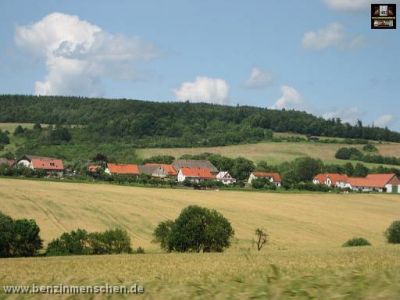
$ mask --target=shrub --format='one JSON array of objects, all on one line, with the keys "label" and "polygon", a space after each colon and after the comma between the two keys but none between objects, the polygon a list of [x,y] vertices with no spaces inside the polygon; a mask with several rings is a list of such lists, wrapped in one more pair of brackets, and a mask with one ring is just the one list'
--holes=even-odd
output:
[{"label": "shrub", "polygon": [[136,250],[136,254],[145,254],[145,252],[144,248],[140,247],[139,246]]},{"label": "shrub", "polygon": [[157,227],[154,233],[155,240],[160,242],[162,247],[168,251],[189,252],[221,252],[226,248],[230,246],[230,239],[234,236],[234,231],[228,220],[215,210],[212,210],[194,205],[183,209],[178,218],[171,224],[171,221],[162,222]]},{"label": "shrub", "polygon": [[389,227],[385,232],[385,235],[387,239],[388,243],[399,244],[400,242],[400,220],[397,220],[393,222],[392,223]]},{"label": "shrub", "polygon": [[36,254],[38,250],[42,248],[42,241],[40,237],[40,230],[35,221],[24,219],[14,220],[10,217],[0,212],[0,257],[9,257],[32,256]]},{"label": "shrub", "polygon": [[363,146],[363,150],[366,152],[377,152],[378,150],[375,145],[371,144],[367,143],[369,144],[367,144]]},{"label": "shrub", "polygon": [[49,243],[46,251],[46,255],[52,256],[63,255],[76,255],[89,254],[91,250],[89,246],[89,237],[87,231],[82,229],[77,229],[76,231],[72,231],[69,233],[63,233],[59,238],[55,239]]},{"label": "shrub", "polygon": [[350,247],[365,246],[369,246],[372,244],[369,241],[361,237],[356,237],[358,238],[353,238],[347,241],[343,244],[343,247]]},{"label": "shrub", "polygon": [[78,229],[76,231],[72,231],[69,233],[64,233],[58,238],[49,243],[47,248],[46,255],[52,256],[61,255],[75,255],[98,254],[108,254],[131,253],[132,251],[130,244],[131,243],[129,235],[125,230],[119,229],[113,229],[101,232],[88,233],[86,230]]}]

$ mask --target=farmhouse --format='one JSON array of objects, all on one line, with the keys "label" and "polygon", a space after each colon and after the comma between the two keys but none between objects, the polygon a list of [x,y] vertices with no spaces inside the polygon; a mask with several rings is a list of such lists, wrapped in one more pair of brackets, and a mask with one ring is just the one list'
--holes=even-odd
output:
[{"label": "farmhouse", "polygon": [[136,176],[140,174],[140,172],[138,166],[139,165],[131,164],[120,164],[108,163],[107,166],[106,170],[105,168],[105,173],[112,175],[129,175]]},{"label": "farmhouse", "polygon": [[210,162],[207,160],[177,160],[172,163],[173,168],[177,171],[178,173],[180,169],[185,168],[190,168],[207,169],[214,175],[218,174],[218,169]]},{"label": "farmhouse", "polygon": [[184,182],[185,180],[189,180],[189,181],[198,183],[199,182],[207,180],[215,180],[215,176],[211,173],[209,169],[199,168],[188,168],[184,167],[179,170],[177,178],[178,182]]},{"label": "farmhouse", "polygon": [[101,169],[101,165],[97,164],[89,164],[87,168],[87,171],[90,173],[95,173]]},{"label": "farmhouse", "polygon": [[323,173],[325,174],[320,174],[316,175],[313,179],[313,183],[316,184],[323,184],[330,187],[346,188],[346,186],[348,182],[348,176],[344,174],[334,173]]},{"label": "farmhouse", "polygon": [[236,182],[236,179],[232,177],[229,173],[230,172],[224,171],[220,171],[216,176],[217,181],[219,181],[226,185],[232,184]]},{"label": "farmhouse", "polygon": [[165,175],[167,177],[175,178],[177,176],[177,172],[172,165],[168,164],[164,164],[150,163],[146,163],[145,166],[159,167]]},{"label": "farmhouse", "polygon": [[398,177],[394,174],[370,174],[364,178],[360,177],[356,178],[349,178],[348,180],[347,187],[355,191],[372,192],[372,191],[392,193],[400,193],[400,181]]},{"label": "farmhouse", "polygon": [[254,179],[260,178],[264,178],[268,180],[272,183],[279,187],[281,186],[281,178],[279,173],[267,172],[252,172],[249,177],[248,182],[250,185]]},{"label": "farmhouse", "polygon": [[16,161],[12,159],[0,158],[0,166],[3,165],[5,165],[11,167],[15,164]]},{"label": "farmhouse", "polygon": [[49,175],[53,175],[62,176],[63,174],[64,168],[62,160],[54,158],[35,156],[30,155],[26,155],[19,159],[17,163],[17,164],[34,170],[43,170]]}]

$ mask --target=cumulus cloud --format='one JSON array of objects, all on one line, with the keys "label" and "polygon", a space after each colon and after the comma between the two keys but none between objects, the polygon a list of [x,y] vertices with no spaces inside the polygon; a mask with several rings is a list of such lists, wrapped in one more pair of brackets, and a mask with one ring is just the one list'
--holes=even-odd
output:
[{"label": "cumulus cloud", "polygon": [[257,67],[253,67],[251,71],[250,75],[245,84],[246,87],[250,89],[255,89],[264,88],[272,84],[274,78],[272,74],[270,72],[264,71]]},{"label": "cumulus cloud", "polygon": [[379,118],[375,120],[374,125],[378,127],[386,127],[390,125],[394,120],[394,116],[390,114],[385,114],[379,117]]},{"label": "cumulus cloud", "polygon": [[99,27],[81,19],[79,17],[60,13],[52,13],[32,25],[22,26],[17,27],[15,36],[16,44],[33,55],[44,59],[48,73],[43,81],[36,81],[35,86],[35,93],[41,95],[75,95],[98,96],[103,94],[101,83],[103,77],[115,79],[135,80],[141,78],[133,66],[134,62],[151,60],[159,55],[159,50],[152,44],[144,41],[137,37],[128,37],[108,33]]},{"label": "cumulus cloud", "polygon": [[182,101],[198,102],[213,103],[222,104],[226,104],[229,98],[229,87],[226,81],[222,79],[197,76],[195,81],[191,82],[186,82],[182,83],[180,87],[173,90],[174,93],[177,100]]},{"label": "cumulus cloud", "polygon": [[352,37],[350,37],[346,34],[343,24],[335,22],[330,24],[325,28],[320,29],[315,31],[306,32],[303,37],[302,42],[302,47],[308,49],[318,50],[322,50],[331,47],[335,47],[341,49],[347,49],[356,48],[362,46],[365,42],[364,37],[360,35]]},{"label": "cumulus cloud", "polygon": [[346,108],[333,111],[323,114],[324,119],[340,118],[343,122],[351,123],[349,124],[354,124],[356,121],[361,119],[364,114],[358,107],[348,107],[350,108]]},{"label": "cumulus cloud", "polygon": [[325,3],[331,8],[335,10],[349,12],[353,12],[364,11],[370,9],[371,2],[372,3],[376,4],[381,3],[387,3],[387,2],[391,3],[400,2],[397,0],[392,1],[380,0],[373,0],[375,1],[369,0],[324,0]]},{"label": "cumulus cloud", "polygon": [[281,88],[282,95],[275,103],[271,108],[274,109],[298,109],[302,108],[302,107],[304,103],[302,98],[300,94],[297,90],[292,87],[286,85],[282,85]]}]

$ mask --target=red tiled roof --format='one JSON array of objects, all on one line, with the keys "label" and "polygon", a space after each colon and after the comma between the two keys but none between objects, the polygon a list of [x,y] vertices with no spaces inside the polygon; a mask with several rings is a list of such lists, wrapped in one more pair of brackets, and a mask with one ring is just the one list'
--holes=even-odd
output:
[{"label": "red tiled roof", "polygon": [[153,166],[159,166],[164,169],[167,173],[168,175],[172,176],[176,176],[177,174],[177,173],[173,166],[169,164],[163,164],[151,163],[147,163],[144,165]]},{"label": "red tiled roof", "polygon": [[327,178],[330,178],[332,185],[336,185],[337,182],[348,182],[348,176],[344,174],[334,173],[326,173],[322,174],[319,174],[314,177],[314,180],[318,180],[320,183],[324,183]]},{"label": "red tiled roof", "polygon": [[349,178],[348,181],[353,187],[359,187],[380,188],[384,188],[386,184],[388,184],[395,176],[395,174],[369,174],[366,178],[358,177]]},{"label": "red tiled roof", "polygon": [[62,160],[58,159],[51,158],[45,157],[32,157],[31,160],[32,165],[34,169],[52,170],[56,171],[60,171],[64,170],[64,168]]},{"label": "red tiled roof", "polygon": [[281,178],[279,173],[265,172],[253,172],[252,174],[257,177],[260,178],[272,178],[274,182],[281,182]]},{"label": "red tiled roof", "polygon": [[185,177],[199,178],[208,179],[213,179],[215,178],[212,174],[209,169],[199,168],[189,168],[183,167],[185,168],[181,168],[180,170]]},{"label": "red tiled roof", "polygon": [[133,164],[118,164],[108,163],[107,166],[111,174],[130,175],[139,175],[139,169],[137,165]]}]

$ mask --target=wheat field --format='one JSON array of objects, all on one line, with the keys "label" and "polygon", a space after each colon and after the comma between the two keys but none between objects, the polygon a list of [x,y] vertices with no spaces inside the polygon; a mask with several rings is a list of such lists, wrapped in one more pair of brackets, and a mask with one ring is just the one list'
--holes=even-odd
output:
[{"label": "wheat field", "polygon": [[[400,218],[400,197],[396,195],[374,194],[303,194],[224,191],[204,191],[131,187],[106,184],[69,183],[11,179],[0,179],[0,195],[1,211],[15,218],[35,218],[39,224],[43,239],[47,242],[61,233],[80,227],[92,232],[117,226],[126,229],[132,238],[133,249],[139,246],[145,247],[146,254],[96,256],[48,257],[0,259],[0,285],[23,284],[46,284],[92,285],[113,284],[129,285],[137,282],[145,287],[144,299],[364,299],[399,299],[400,292],[400,247],[385,244],[383,232],[392,221]],[[191,204],[196,204],[216,209],[230,220],[235,230],[235,239],[231,248],[223,253],[199,254],[165,254],[152,241],[152,230],[161,220],[176,218],[181,209]],[[268,231],[271,241],[261,252],[257,252],[251,243],[255,227],[262,227]],[[340,247],[343,242],[355,236],[364,236],[374,245],[360,249]],[[36,300],[46,295],[28,295]],[[83,298],[102,299],[100,295]],[[62,298],[70,299],[65,294]],[[15,295],[10,298],[20,298]]]}]

